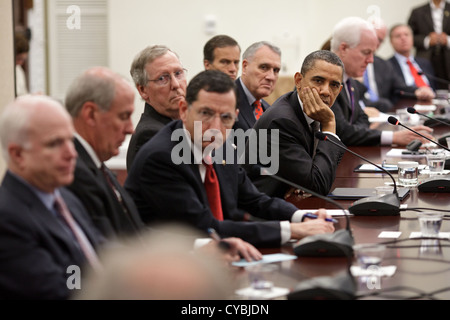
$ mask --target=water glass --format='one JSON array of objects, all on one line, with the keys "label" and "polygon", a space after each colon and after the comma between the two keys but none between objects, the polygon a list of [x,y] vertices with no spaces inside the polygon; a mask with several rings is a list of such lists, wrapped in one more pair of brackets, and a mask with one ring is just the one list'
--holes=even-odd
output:
[{"label": "water glass", "polygon": [[443,217],[443,213],[435,212],[419,212],[417,215],[418,217],[421,233],[423,237],[438,237],[439,233],[442,223]]},{"label": "water glass", "polygon": [[446,157],[444,153],[433,153],[431,154],[427,154],[426,156],[427,160],[427,164],[429,168],[430,174],[438,174],[442,172],[443,172],[445,164]]},{"label": "water glass", "polygon": [[364,243],[362,244],[357,244],[353,246],[354,251],[358,262],[362,269],[367,269],[372,266],[380,266],[385,253],[386,246],[382,244],[372,243]]},{"label": "water glass", "polygon": [[418,162],[412,161],[400,161],[402,162],[398,162],[398,180],[401,185],[408,187],[412,186],[416,186],[418,183],[418,168],[419,166]]}]

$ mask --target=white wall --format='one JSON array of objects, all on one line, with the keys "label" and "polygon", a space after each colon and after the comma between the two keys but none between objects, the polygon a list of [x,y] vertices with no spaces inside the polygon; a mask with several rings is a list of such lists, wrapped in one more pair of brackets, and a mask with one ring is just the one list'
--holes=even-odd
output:
[{"label": "white wall", "polygon": [[[0,79],[0,113],[6,105],[13,101],[15,94],[14,68],[15,64],[13,38],[13,25],[12,2],[3,0],[0,3],[0,58],[0,73],[2,76]],[[6,169],[6,164],[1,156],[1,150],[0,153],[0,180],[1,180]]]},{"label": "white wall", "polygon": [[[406,22],[412,8],[426,2],[426,0],[343,0],[337,1],[331,0],[190,0],[109,0],[110,42],[110,68],[129,77],[130,64],[135,55],[146,46],[154,44],[165,44],[179,54],[184,65],[189,71],[189,79],[202,70],[203,44],[215,34],[227,34],[235,38],[244,50],[253,42],[267,40],[279,45],[283,52],[284,73],[293,74],[300,68],[303,58],[309,53],[320,48],[330,35],[334,25],[344,17],[352,15],[368,18],[379,13],[388,26],[401,22]],[[210,34],[205,33],[205,18],[210,15],[216,17],[216,33]],[[142,111],[143,105],[142,100],[136,99],[136,110],[133,119],[136,125]],[[390,45],[387,40],[380,49],[379,54],[384,57],[392,55]]]}]

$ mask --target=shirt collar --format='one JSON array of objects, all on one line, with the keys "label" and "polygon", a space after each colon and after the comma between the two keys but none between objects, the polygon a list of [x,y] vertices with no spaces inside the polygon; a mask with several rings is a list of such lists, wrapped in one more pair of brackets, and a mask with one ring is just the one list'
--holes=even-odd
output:
[{"label": "shirt collar", "polygon": [[77,138],[81,145],[82,145],[93,161],[95,165],[97,168],[101,168],[102,163],[99,159],[91,145],[80,135],[76,132],[75,131],[74,136]]},{"label": "shirt collar", "polygon": [[431,9],[441,9],[441,10],[445,8],[445,5],[446,1],[441,1],[439,5],[440,6],[436,6],[434,2],[431,0],[430,3]]},{"label": "shirt collar", "polygon": [[248,101],[250,105],[254,105],[252,104],[257,100],[251,93],[245,85],[242,80],[242,78],[239,78],[239,80],[242,86]]}]

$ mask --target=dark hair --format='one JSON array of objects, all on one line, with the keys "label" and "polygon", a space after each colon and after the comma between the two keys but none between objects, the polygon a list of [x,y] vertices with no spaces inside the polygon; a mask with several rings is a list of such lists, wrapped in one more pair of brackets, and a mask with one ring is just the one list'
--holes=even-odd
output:
[{"label": "dark hair", "polygon": [[210,39],[205,45],[203,50],[204,56],[204,60],[206,60],[210,62],[213,62],[215,57],[214,56],[214,49],[217,48],[230,47],[238,46],[240,51],[240,47],[236,40],[226,35],[217,35]]},{"label": "dark hair", "polygon": [[234,81],[226,74],[220,71],[214,70],[208,70],[199,73],[190,81],[187,87],[185,101],[190,105],[197,100],[199,91],[204,90],[208,92],[221,93],[226,93],[232,90],[236,96],[236,86]]},{"label": "dark hair", "polygon": [[15,34],[14,45],[15,43],[15,55],[18,55],[24,53],[28,53],[29,51],[29,42],[25,36],[21,33],[17,32]]},{"label": "dark hair", "polygon": [[314,67],[316,61],[318,60],[322,60],[340,67],[344,70],[344,65],[342,61],[336,54],[331,51],[327,50],[319,50],[311,53],[305,58],[303,64],[302,63],[301,73],[303,76]]}]

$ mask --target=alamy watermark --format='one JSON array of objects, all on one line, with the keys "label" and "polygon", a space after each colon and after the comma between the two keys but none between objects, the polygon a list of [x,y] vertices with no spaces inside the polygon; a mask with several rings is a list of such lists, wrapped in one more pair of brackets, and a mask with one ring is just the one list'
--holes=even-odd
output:
[{"label": "alamy watermark", "polygon": [[[194,137],[192,138],[190,133],[183,129],[177,129],[172,133],[171,140],[180,142],[172,149],[171,158],[172,162],[177,165],[182,164],[192,164],[193,160],[197,165],[210,154],[212,163],[221,164],[236,164],[260,165],[265,168],[260,171],[260,175],[276,175],[279,169],[279,129],[258,129],[260,130],[250,129],[246,131],[239,129],[226,129],[226,137],[223,137],[222,132],[218,130],[212,129],[206,130],[203,134],[201,121],[194,121]],[[204,142],[210,142],[204,149],[202,146]],[[224,144],[226,139],[233,140]],[[234,149],[227,151],[230,147]]]}]

